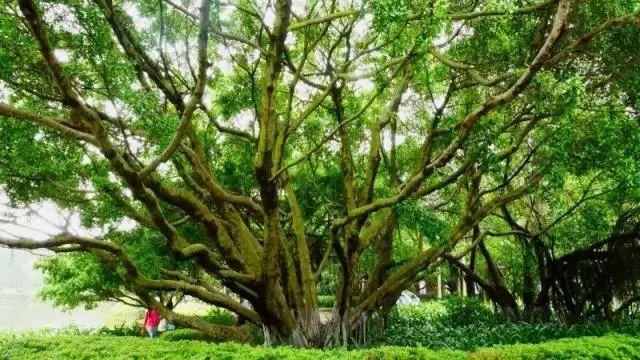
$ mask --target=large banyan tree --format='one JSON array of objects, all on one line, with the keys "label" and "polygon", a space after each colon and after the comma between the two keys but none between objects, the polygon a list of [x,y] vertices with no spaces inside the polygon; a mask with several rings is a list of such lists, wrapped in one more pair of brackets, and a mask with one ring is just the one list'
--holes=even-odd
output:
[{"label": "large banyan tree", "polygon": [[[121,295],[154,308],[171,321],[215,335],[235,330],[173,311],[154,294],[179,291],[263,325],[273,338],[300,346],[345,344],[368,329],[372,318],[389,311],[400,294],[443,259],[460,259],[493,234],[488,220],[529,194],[563,189],[560,179],[571,176],[574,184],[585,184],[602,163],[638,171],[635,155],[625,152],[607,157],[593,148],[607,141],[590,130],[637,132],[639,66],[638,1],[560,0],[453,0],[449,1],[377,0],[204,0],[197,2],[178,0],[5,0],[0,11],[0,182],[13,203],[29,204],[48,199],[81,215],[84,225],[103,229],[100,236],[90,237],[66,231],[42,241],[9,236],[0,237],[2,245],[18,248],[45,248],[66,256],[82,254],[110,272],[110,281],[119,280]],[[318,285],[331,273],[336,275],[329,286],[337,295],[329,320],[319,318]],[[574,167],[575,155],[585,151],[602,156]]]}]

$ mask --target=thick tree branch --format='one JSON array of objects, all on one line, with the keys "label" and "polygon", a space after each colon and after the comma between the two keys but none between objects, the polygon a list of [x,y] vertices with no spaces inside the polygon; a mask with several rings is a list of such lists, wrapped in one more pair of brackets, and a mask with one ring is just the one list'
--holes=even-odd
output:
[{"label": "thick tree branch", "polygon": [[0,115],[5,117],[34,123],[42,126],[68,137],[83,141],[95,145],[97,143],[96,138],[92,135],[83,131],[69,127],[70,126],[65,125],[63,121],[52,117],[41,115],[27,111],[18,109],[0,101]]}]

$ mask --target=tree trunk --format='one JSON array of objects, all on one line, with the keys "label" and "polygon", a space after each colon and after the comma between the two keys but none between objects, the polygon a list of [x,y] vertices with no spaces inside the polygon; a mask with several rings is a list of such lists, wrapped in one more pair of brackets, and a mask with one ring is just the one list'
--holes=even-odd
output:
[{"label": "tree trunk", "polygon": [[521,238],[522,250],[523,276],[523,283],[522,298],[524,306],[524,316],[530,318],[533,311],[535,294],[535,284],[533,271],[534,271],[533,267],[535,266],[534,260],[534,255],[530,246],[529,240],[525,238]]}]

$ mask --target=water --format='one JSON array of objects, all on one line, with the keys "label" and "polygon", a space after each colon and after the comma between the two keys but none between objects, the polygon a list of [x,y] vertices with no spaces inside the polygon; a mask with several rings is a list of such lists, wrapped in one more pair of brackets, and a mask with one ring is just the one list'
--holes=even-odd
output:
[{"label": "water", "polygon": [[137,315],[137,310],[116,304],[104,304],[95,309],[89,310],[83,310],[63,311],[38,298],[37,294],[42,284],[42,275],[32,267],[39,256],[25,251],[0,248],[0,330],[29,330],[45,328],[63,328],[73,325],[83,328],[94,328],[129,320],[135,322]]},{"label": "water", "polygon": [[[81,328],[94,328],[138,321],[143,311],[117,303],[105,303],[89,311],[80,309],[71,311],[64,311],[38,298],[37,294],[43,283],[42,274],[33,268],[34,263],[46,253],[40,250],[32,253],[22,250],[13,250],[0,247],[0,330],[24,330],[48,328],[58,329],[74,325]],[[67,224],[68,230],[81,235],[90,236],[96,232],[82,227],[79,216],[60,209],[51,201],[34,204],[27,208],[17,208],[10,205],[8,198],[0,185],[0,236],[10,235],[37,240],[42,240],[62,231],[57,225]]]},{"label": "water", "polygon": [[[15,331],[34,330],[46,328],[57,329],[73,326],[81,328],[98,328],[104,326],[111,326],[141,321],[143,310],[118,303],[104,303],[92,310],[79,309],[70,311],[64,311],[38,298],[37,294],[41,287],[43,281],[42,274],[33,268],[34,263],[42,256],[21,250],[11,250],[0,247],[0,331]],[[185,314],[203,314],[208,310],[209,306],[193,299],[188,299],[176,307],[176,311]]]}]

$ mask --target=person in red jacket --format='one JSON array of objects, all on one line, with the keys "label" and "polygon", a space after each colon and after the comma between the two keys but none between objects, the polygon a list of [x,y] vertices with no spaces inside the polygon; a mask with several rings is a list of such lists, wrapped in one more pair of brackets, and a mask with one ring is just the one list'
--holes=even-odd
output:
[{"label": "person in red jacket", "polygon": [[160,321],[160,315],[156,310],[148,308],[145,314],[144,321],[142,325],[142,331],[146,330],[148,333],[150,338],[155,338],[158,334],[158,325]]}]

